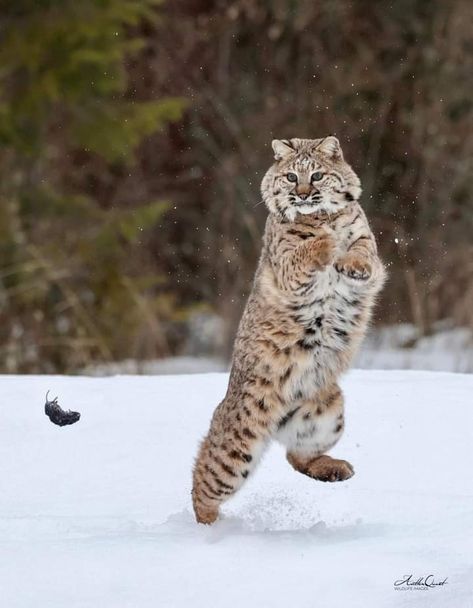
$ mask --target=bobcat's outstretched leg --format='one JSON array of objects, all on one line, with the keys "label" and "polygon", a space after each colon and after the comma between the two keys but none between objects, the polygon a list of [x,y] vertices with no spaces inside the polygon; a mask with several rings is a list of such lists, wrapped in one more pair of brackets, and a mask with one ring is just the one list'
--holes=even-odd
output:
[{"label": "bobcat's outstretched leg", "polygon": [[344,425],[343,406],[343,396],[338,386],[335,385],[319,393],[314,398],[303,401],[286,424],[282,425],[276,438],[287,447],[287,459],[294,469],[310,477],[323,481],[341,481],[350,478],[354,473],[352,465],[344,460],[337,460],[325,454],[338,441],[342,434]]},{"label": "bobcat's outstretched leg", "polygon": [[[255,467],[263,451],[267,441],[265,429],[260,427],[245,411],[245,407],[241,408],[238,414],[234,415],[235,409],[229,408],[225,401],[216,410],[208,435],[202,443],[199,450],[193,473],[193,480],[192,499],[196,518],[199,523],[210,524],[217,520],[220,504],[229,498],[239,489]],[[246,406],[247,412],[251,410]]]}]

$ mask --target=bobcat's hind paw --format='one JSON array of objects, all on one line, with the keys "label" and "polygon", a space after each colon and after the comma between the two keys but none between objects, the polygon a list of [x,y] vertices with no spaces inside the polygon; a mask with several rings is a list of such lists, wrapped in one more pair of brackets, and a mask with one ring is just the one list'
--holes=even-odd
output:
[{"label": "bobcat's hind paw", "polygon": [[328,459],[324,461],[324,457],[321,457],[321,461],[315,467],[312,475],[315,479],[326,482],[344,481],[350,478],[354,475],[354,470],[352,465],[347,461],[339,459]]}]

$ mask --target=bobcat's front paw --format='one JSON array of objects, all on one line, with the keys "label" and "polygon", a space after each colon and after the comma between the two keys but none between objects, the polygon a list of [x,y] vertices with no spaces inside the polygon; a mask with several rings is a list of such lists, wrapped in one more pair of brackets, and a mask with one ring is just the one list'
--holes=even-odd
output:
[{"label": "bobcat's front paw", "polygon": [[370,262],[356,254],[352,253],[352,254],[349,253],[335,263],[335,267],[338,272],[352,279],[359,280],[366,280],[370,278],[372,273],[372,268]]},{"label": "bobcat's front paw", "polygon": [[320,236],[322,237],[312,239],[308,242],[309,247],[311,262],[319,269],[323,268],[332,264],[335,258],[336,248],[336,243],[334,237],[327,233]]}]

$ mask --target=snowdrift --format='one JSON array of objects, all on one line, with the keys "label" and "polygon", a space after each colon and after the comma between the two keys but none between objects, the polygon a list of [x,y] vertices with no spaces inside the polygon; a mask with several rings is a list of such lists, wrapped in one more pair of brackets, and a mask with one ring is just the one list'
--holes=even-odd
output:
[{"label": "snowdrift", "polygon": [[[331,454],[351,461],[356,475],[347,482],[326,485],[296,473],[286,462],[280,445],[271,447],[254,475],[240,493],[223,507],[222,519],[210,528],[194,524],[190,501],[191,469],[198,442],[207,428],[212,411],[226,391],[226,374],[181,376],[92,378],[4,376],[0,378],[0,592],[4,608],[115,608],[286,607],[293,604],[299,608],[421,606],[462,608],[471,605],[473,594],[473,485],[471,469],[473,460],[473,376],[447,373],[352,371],[342,382],[346,400],[346,433]],[[61,428],[52,425],[44,413],[44,396],[49,388],[65,409],[77,409],[83,414],[77,425]],[[434,587],[401,583],[410,574],[412,584],[433,574]]]}]

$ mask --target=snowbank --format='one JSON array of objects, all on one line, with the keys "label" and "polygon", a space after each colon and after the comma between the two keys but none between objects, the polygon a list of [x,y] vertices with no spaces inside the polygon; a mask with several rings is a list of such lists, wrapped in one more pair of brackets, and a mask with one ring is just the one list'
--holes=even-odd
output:
[{"label": "snowbank", "polygon": [[[332,454],[352,461],[357,474],[349,481],[337,484],[318,483],[291,470],[279,445],[271,448],[256,473],[237,497],[223,508],[223,519],[211,528],[194,524],[190,502],[190,472],[198,441],[207,427],[212,410],[224,393],[227,376],[219,374],[167,377],[120,377],[99,379],[62,377],[0,377],[0,484],[0,591],[4,608],[147,608],[216,607],[279,608],[294,604],[299,608],[421,606],[467,608],[473,595],[472,569],[473,485],[472,476],[473,376],[447,373],[353,371],[343,381],[347,402],[347,432]],[[80,410],[83,418],[73,427],[54,427],[43,413],[44,396],[49,388],[64,407]],[[414,581],[433,573],[436,582],[447,578],[446,584],[432,588],[394,587],[394,582],[411,573]]]},{"label": "snowbank", "polygon": [[[424,337],[419,337],[417,329],[411,324],[403,324],[378,328],[371,328],[352,367],[363,369],[416,369],[432,371],[445,371],[465,373],[473,373],[473,334],[469,329],[462,327],[453,327],[447,322],[437,324],[434,334]],[[150,375],[204,373],[226,371],[229,364],[222,359],[195,355],[188,355],[143,361],[129,360],[99,364],[95,363],[82,370],[85,375],[102,376],[121,374],[146,374]]]},{"label": "snowbank", "polygon": [[371,329],[354,363],[354,367],[366,369],[419,369],[433,371],[447,371],[465,373],[473,373],[473,334],[469,329],[462,327],[452,327],[447,323],[438,323],[432,336],[419,337],[416,329],[413,325],[403,324],[381,328]]}]

